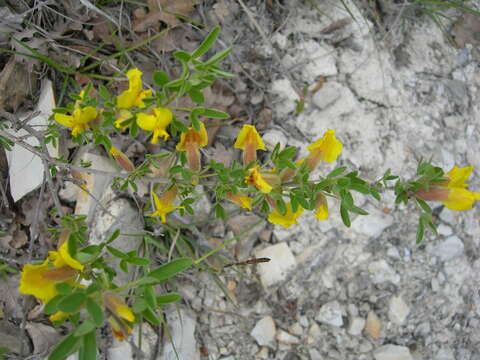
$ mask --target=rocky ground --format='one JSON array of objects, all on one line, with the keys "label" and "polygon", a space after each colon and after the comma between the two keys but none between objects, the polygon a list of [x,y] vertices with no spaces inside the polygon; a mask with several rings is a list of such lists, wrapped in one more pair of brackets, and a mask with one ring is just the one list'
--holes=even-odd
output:
[{"label": "rocky ground", "polygon": [[[480,282],[476,273],[480,270],[480,229],[478,209],[458,214],[438,205],[434,209],[439,235],[428,234],[421,245],[415,244],[418,216],[415,206],[395,206],[393,193],[385,191],[381,203],[358,195],[355,202],[370,212],[369,216],[354,218],[351,228],[345,228],[335,207],[329,220],[322,223],[304,213],[298,225],[285,230],[263,222],[229,251],[239,259],[267,256],[272,259],[269,263],[225,269],[218,277],[223,282],[223,290],[212,274],[196,271],[180,276],[176,286],[185,299],[178,307],[167,309],[167,318],[180,359],[255,359],[456,360],[480,360]],[[443,30],[427,18],[406,14],[393,16],[385,9],[381,22],[359,3],[346,0],[349,12],[338,2],[268,2],[220,0],[199,9],[199,18],[212,25],[222,25],[221,42],[234,48],[228,67],[240,76],[226,86],[245,113],[243,120],[255,123],[268,144],[282,143],[303,149],[327,129],[334,129],[345,147],[338,163],[318,170],[323,173],[340,164],[358,170],[372,182],[387,170],[406,178],[414,175],[418,160],[432,158],[435,164],[448,170],[455,164],[480,166],[479,122],[480,108],[477,100],[480,89],[479,19],[470,14],[462,18],[453,10]],[[177,359],[175,352],[166,335],[162,344],[158,332],[147,325],[142,328],[144,359]],[[226,223],[214,222],[203,229],[208,238],[226,239],[258,220],[255,214],[236,215]],[[104,354],[109,359],[142,358],[136,350],[138,343],[133,338],[130,343],[114,343]],[[217,136],[227,148],[232,144],[238,127],[221,127]],[[296,102],[305,86],[308,90],[303,113],[295,114]],[[480,172],[474,171],[471,188],[480,189]],[[47,333],[53,329],[41,323],[32,330]],[[209,202],[206,197],[200,209],[208,219]],[[95,231],[104,232],[106,225],[96,218]],[[129,204],[107,204],[108,209],[126,209]]]}]

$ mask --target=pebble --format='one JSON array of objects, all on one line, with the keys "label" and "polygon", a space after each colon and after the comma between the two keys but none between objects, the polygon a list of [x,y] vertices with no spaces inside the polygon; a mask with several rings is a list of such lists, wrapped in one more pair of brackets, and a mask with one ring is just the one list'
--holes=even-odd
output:
[{"label": "pebble", "polygon": [[323,305],[320,310],[315,319],[319,322],[338,327],[343,327],[343,317],[342,317],[345,312],[341,306],[338,301],[333,301]]},{"label": "pebble", "polygon": [[406,347],[394,345],[388,344],[390,345],[385,345],[377,349],[373,353],[375,360],[413,360],[410,350]]},{"label": "pebble", "polygon": [[464,245],[460,238],[454,235],[449,237],[434,247],[431,251],[432,254],[439,257],[441,261],[447,261],[460,256],[464,253]]},{"label": "pebble", "polygon": [[307,343],[311,345],[321,339],[321,330],[318,324],[317,323],[313,323],[310,327],[308,331],[308,334]]},{"label": "pebble", "polygon": [[384,230],[393,224],[393,216],[384,213],[379,211],[370,211],[370,214],[367,216],[358,216],[352,221],[351,228],[355,231],[362,234],[370,237],[375,238],[381,235]]},{"label": "pebble", "polygon": [[270,258],[270,262],[262,263],[257,265],[257,271],[260,277],[262,283],[265,288],[285,281],[291,271],[295,269],[296,265],[296,261],[294,256],[286,242],[282,242],[257,251],[255,253],[256,257],[259,258],[263,257]]},{"label": "pebble", "polygon": [[336,82],[329,82],[331,81],[325,83],[323,87],[315,93],[312,99],[313,103],[320,109],[322,110],[326,108],[338,100],[342,93],[343,86]]},{"label": "pebble", "polygon": [[266,149],[269,151],[273,151],[273,150],[277,144],[280,144],[280,151],[281,151],[286,147],[288,140],[286,136],[281,130],[276,129],[272,129],[265,132],[262,136],[262,138],[265,144]]},{"label": "pebble", "polygon": [[405,321],[407,317],[410,312],[410,309],[401,296],[393,296],[390,300],[389,305],[389,309],[388,314],[390,321],[398,325],[402,325]]},{"label": "pebble", "polygon": [[276,336],[276,338],[279,343],[293,345],[299,344],[300,342],[299,338],[285,331],[280,329],[277,333]]},{"label": "pebble", "polygon": [[297,322],[290,326],[289,328],[289,332],[293,334],[293,335],[300,336],[303,334],[304,330],[302,326]]},{"label": "pebble", "polygon": [[387,282],[391,282],[396,285],[400,283],[400,277],[390,265],[383,259],[378,261],[373,262],[368,265],[368,269],[372,277],[372,281],[376,284]]},{"label": "pebble", "polygon": [[274,320],[271,316],[266,316],[259,321],[257,323],[253,329],[250,334],[260,346],[273,346],[276,333],[276,328]]},{"label": "pebble", "polygon": [[350,320],[350,324],[348,329],[348,333],[351,335],[357,336],[361,335],[366,323],[366,320],[360,317],[355,317]]},{"label": "pebble", "polygon": [[177,309],[168,314],[167,315],[167,323],[169,324],[171,333],[171,339],[167,337],[163,349],[162,359],[167,360],[187,359],[192,360],[200,360],[200,352],[199,352],[194,334],[195,332],[196,323],[195,319],[182,309]]},{"label": "pebble", "polygon": [[377,315],[372,311],[371,310],[368,314],[366,321],[365,327],[365,331],[371,338],[375,339],[379,339],[381,336],[381,322]]}]

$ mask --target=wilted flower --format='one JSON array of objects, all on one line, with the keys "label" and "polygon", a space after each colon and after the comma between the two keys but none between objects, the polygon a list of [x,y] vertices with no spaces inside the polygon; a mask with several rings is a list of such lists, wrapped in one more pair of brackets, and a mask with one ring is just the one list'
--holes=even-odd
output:
[{"label": "wilted flower", "polygon": [[126,75],[129,80],[129,88],[125,91],[120,94],[117,98],[117,107],[124,109],[129,109],[133,107],[144,108],[145,106],[143,99],[152,96],[152,90],[142,90],[143,86],[141,78],[142,73],[139,69],[135,68],[128,71]]},{"label": "wilted flower", "polygon": [[465,183],[470,176],[474,168],[473,166],[460,168],[455,165],[446,175],[445,177],[447,181],[443,183],[432,184],[428,189],[416,190],[415,195],[419,198],[425,200],[438,201],[442,202],[446,207],[452,210],[463,211],[471,209],[475,201],[480,199],[480,192],[472,192],[466,189],[469,185]]},{"label": "wilted flower", "polygon": [[245,183],[256,187],[260,192],[265,193],[269,193],[273,188],[267,181],[265,177],[266,175],[265,173],[261,173],[259,170],[259,166],[258,165],[249,169],[249,175],[245,177]]},{"label": "wilted flower", "polygon": [[239,134],[233,148],[242,149],[243,151],[243,162],[245,166],[252,161],[254,161],[257,159],[256,152],[258,150],[266,150],[265,145],[262,139],[256,130],[255,126],[249,125],[243,125],[243,127]]},{"label": "wilted flower", "polygon": [[178,151],[186,151],[187,159],[188,164],[191,170],[198,171],[200,170],[200,154],[199,149],[207,145],[208,143],[208,135],[205,128],[204,124],[200,121],[200,130],[198,131],[191,127],[185,132],[181,134],[180,142],[177,144],[176,149]]},{"label": "wilted flower", "polygon": [[235,203],[239,206],[243,208],[251,211],[252,209],[251,203],[255,200],[251,198],[243,195],[239,193],[233,194],[235,193],[228,193],[227,195],[227,199]]},{"label": "wilted flower", "polygon": [[117,163],[120,167],[128,172],[132,172],[135,168],[134,164],[131,161],[126,155],[117,148],[114,146],[112,146],[109,151],[109,153],[113,156]]},{"label": "wilted flower", "polygon": [[153,109],[153,114],[149,114],[141,113],[137,114],[137,123],[139,127],[147,131],[152,131],[153,133],[151,143],[156,144],[160,136],[166,140],[170,137],[166,129],[171,122],[172,122],[173,116],[172,112],[166,108],[157,107]]},{"label": "wilted flower", "polygon": [[331,162],[335,161],[342,151],[343,147],[342,143],[335,137],[335,130],[328,129],[325,133],[323,137],[306,148],[310,151],[310,153],[306,160],[306,163],[309,169],[313,171],[320,161]]}]

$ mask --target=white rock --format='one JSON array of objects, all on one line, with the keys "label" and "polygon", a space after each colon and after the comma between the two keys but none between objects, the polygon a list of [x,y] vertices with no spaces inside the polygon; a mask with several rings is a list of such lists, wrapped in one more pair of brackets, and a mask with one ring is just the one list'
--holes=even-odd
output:
[{"label": "white rock", "polygon": [[309,355],[311,360],[322,360],[325,358],[314,348],[310,348],[309,351]]},{"label": "white rock", "polygon": [[368,271],[371,273],[372,281],[376,284],[387,282],[391,282],[396,285],[400,283],[400,276],[390,266],[384,259],[378,261],[370,263],[368,266]]},{"label": "white rock", "polygon": [[[158,335],[151,325],[147,323],[143,323],[141,327],[142,331],[141,349],[146,359],[151,359],[155,351],[158,339]],[[132,335],[132,340],[139,349],[140,344],[139,341],[140,330],[140,326],[135,326]]]},{"label": "white rock", "polygon": [[259,321],[252,330],[250,334],[260,346],[273,346],[275,338],[276,332],[276,328],[274,320],[271,316],[266,316]]},{"label": "white rock", "polygon": [[[85,184],[88,193],[84,191],[79,191],[75,210],[75,214],[80,215],[87,215],[87,222],[92,218],[96,208],[98,199],[99,201],[112,180],[112,176],[86,173],[81,173],[80,175]],[[91,164],[90,168],[92,169],[113,172],[118,172],[111,162],[111,160],[106,157],[101,156],[90,153],[85,153],[80,159]],[[93,196],[97,201],[95,201],[92,197]]]},{"label": "white rock", "polygon": [[380,236],[383,231],[387,228],[392,225],[393,221],[393,216],[384,213],[380,211],[370,211],[369,215],[363,216],[358,216],[352,221],[351,228],[358,233],[374,238]]},{"label": "white rock", "polygon": [[285,134],[281,131],[277,129],[271,129],[262,135],[262,138],[265,144],[265,146],[268,151],[272,151],[279,142],[280,145],[280,150],[283,150],[287,144],[288,140]]},{"label": "white rock", "polygon": [[181,309],[179,310],[175,310],[168,314],[167,315],[167,323],[171,330],[172,341],[170,341],[169,337],[165,337],[162,360],[172,360],[183,359],[200,360],[200,354],[197,347],[196,340],[194,335],[196,323],[194,318],[189,315],[185,310]]},{"label": "white rock", "polygon": [[332,81],[327,81],[324,86],[313,95],[312,101],[318,108],[322,110],[326,108],[335,102],[339,99],[343,91],[344,86],[336,82]]},{"label": "white rock", "polygon": [[286,344],[294,345],[300,343],[300,341],[297,336],[292,335],[285,331],[281,329],[277,332],[276,337],[276,338],[279,343]]},{"label": "white rock", "polygon": [[257,257],[263,257],[270,258],[270,262],[262,263],[257,265],[257,271],[260,277],[262,283],[265,288],[281,282],[285,280],[290,272],[296,268],[296,260],[286,242],[282,242],[255,252]]},{"label": "white rock", "polygon": [[435,358],[435,360],[455,360],[455,356],[453,350],[447,347],[443,347],[436,353]]},{"label": "white rock", "polygon": [[319,76],[332,76],[338,73],[335,60],[336,52],[334,48],[329,45],[316,42],[317,41],[309,40],[298,45],[295,50],[296,55],[295,60],[297,63],[308,62],[301,68],[303,77],[307,81],[311,81]]},{"label": "white rock", "polygon": [[297,322],[295,322],[291,327],[290,325],[289,332],[292,333],[294,335],[298,336],[302,336],[302,335],[304,331],[303,327]]},{"label": "white rock", "polygon": [[345,312],[341,305],[340,305],[338,301],[332,301],[325,304],[320,308],[319,312],[315,318],[319,322],[338,327],[341,327],[343,324],[343,319],[342,317]]},{"label": "white rock", "polygon": [[359,317],[355,317],[350,320],[350,324],[348,329],[348,333],[351,335],[357,336],[361,335],[363,330],[365,326],[366,320],[363,318]]},{"label": "white rock", "polygon": [[281,49],[285,49],[287,45],[288,41],[288,40],[287,36],[284,35],[279,32],[276,32],[272,37],[272,42],[277,45]]},{"label": "white rock", "polygon": [[389,310],[388,315],[390,320],[394,323],[398,325],[402,325],[405,321],[409,313],[410,313],[410,309],[401,296],[394,296],[390,299],[389,306]]},{"label": "white rock", "polygon": [[59,195],[60,199],[65,200],[63,201],[73,202],[77,199],[80,188],[76,185],[71,182],[67,181],[69,182],[65,182],[64,186],[65,187],[59,190]]},{"label": "white rock", "polygon": [[114,338],[113,344],[108,348],[107,353],[107,358],[110,360],[132,360],[133,358],[133,353],[132,348],[128,341],[123,341],[121,342],[115,339]]},{"label": "white rock", "polygon": [[315,343],[321,339],[322,335],[321,330],[319,326],[315,321],[310,327],[308,331],[307,342],[307,344],[311,345]]},{"label": "white rock", "polygon": [[448,238],[441,242],[432,249],[432,254],[439,257],[442,261],[446,261],[461,256],[464,252],[464,245],[460,238],[454,235]]},{"label": "white rock", "polygon": [[440,224],[437,228],[437,232],[441,235],[445,236],[449,236],[453,234],[453,231],[451,227],[447,225],[443,224]]},{"label": "white rock", "polygon": [[299,99],[299,97],[297,93],[288,79],[279,79],[272,82],[271,92],[279,98],[279,102],[276,104],[275,109],[279,114],[279,115],[284,116],[291,112],[295,110],[296,106],[295,101]]},{"label": "white rock", "polygon": [[412,354],[411,356],[410,351],[407,347],[393,345],[385,345],[375,350],[373,354],[375,359],[376,360],[413,360]]},{"label": "white rock", "polygon": [[[42,184],[44,177],[44,166],[40,158],[18,144],[14,144],[11,151],[6,151],[6,156],[8,164],[10,191],[12,197],[15,202]],[[43,80],[39,102],[35,110],[40,113],[28,121],[28,125],[34,128],[38,128],[43,129],[48,123],[48,119],[52,113],[52,109],[56,106],[54,96],[52,82],[49,80]],[[9,129],[6,131],[17,137],[23,137],[23,141],[32,146],[39,146],[38,140],[23,129],[16,131]],[[49,144],[47,148],[51,157],[58,157],[58,151]],[[19,115],[19,121],[25,121],[27,116]]]}]

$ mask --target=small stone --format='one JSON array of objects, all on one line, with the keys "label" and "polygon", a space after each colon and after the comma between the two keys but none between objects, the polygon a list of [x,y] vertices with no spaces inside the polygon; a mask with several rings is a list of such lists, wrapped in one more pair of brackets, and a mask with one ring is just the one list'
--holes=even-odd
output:
[{"label": "small stone", "polygon": [[258,321],[253,329],[250,334],[260,346],[273,346],[276,332],[276,328],[274,320],[271,316],[267,316]]},{"label": "small stone", "polygon": [[281,131],[277,129],[273,129],[269,130],[263,134],[262,138],[265,144],[266,149],[269,151],[273,151],[273,150],[277,144],[280,144],[280,149],[281,151],[286,147],[288,140],[285,134]]},{"label": "small stone", "polygon": [[381,235],[384,230],[393,224],[393,216],[384,213],[380,211],[371,211],[368,216],[359,216],[355,218],[352,222],[352,229],[357,232],[370,237],[375,238]]},{"label": "small stone", "polygon": [[408,348],[403,346],[391,345],[385,345],[375,350],[373,354],[375,359],[376,360],[414,360]]},{"label": "small stone", "polygon": [[342,327],[343,321],[342,315],[344,314],[344,311],[340,304],[336,301],[332,301],[323,305],[315,319],[319,322],[338,327]]},{"label": "small stone", "polygon": [[410,312],[410,310],[408,306],[401,297],[397,296],[393,296],[390,300],[389,306],[389,310],[388,314],[390,321],[398,325],[402,325],[405,321],[407,317]]},{"label": "small stone", "polygon": [[453,234],[453,231],[451,227],[447,225],[443,224],[440,224],[437,228],[437,232],[441,235],[445,236],[449,236]]},{"label": "small stone", "polygon": [[391,282],[396,285],[400,283],[400,276],[390,266],[384,259],[371,263],[367,266],[372,278],[372,281],[376,284],[387,282]]},{"label": "small stone", "polygon": [[262,283],[265,288],[281,282],[285,280],[290,272],[296,268],[296,261],[294,256],[287,244],[288,243],[282,242],[255,252],[257,258],[263,257],[270,258],[270,262],[262,263],[257,265],[257,271],[260,277]]},{"label": "small stone", "polygon": [[308,331],[308,334],[307,343],[311,345],[318,341],[321,337],[321,330],[318,324],[317,323],[313,323],[310,327]]},{"label": "small stone", "polygon": [[255,359],[261,360],[268,359],[269,354],[269,350],[268,347],[262,347],[259,352],[255,355]]},{"label": "small stone", "polygon": [[61,199],[68,202],[73,202],[77,199],[80,188],[76,185],[74,183],[67,181],[69,182],[65,182],[64,188],[60,189],[59,194],[60,199]]},{"label": "small stone", "polygon": [[288,79],[279,79],[272,82],[271,92],[279,97],[279,102],[275,108],[278,111],[279,115],[286,115],[290,112],[294,111],[296,106],[295,101],[299,99],[299,97],[297,93],[292,86]]},{"label": "small stone", "polygon": [[272,42],[277,45],[281,49],[285,49],[287,45],[288,41],[288,37],[284,35],[279,32],[276,32],[272,37]]},{"label": "small stone", "polygon": [[[200,359],[200,353],[197,347],[196,339],[194,335],[195,331],[196,321],[187,311],[180,309],[167,314],[167,321],[171,330],[171,336],[167,336],[164,341],[163,352],[162,359],[169,360],[185,359],[198,360]],[[127,360],[127,357],[122,358]]]},{"label": "small stone", "polygon": [[310,360],[323,360],[324,358],[316,349],[312,348],[308,350],[310,351],[309,352]]},{"label": "small stone", "polygon": [[365,331],[368,335],[374,339],[379,339],[381,336],[381,322],[377,315],[372,311],[371,310],[368,314],[366,321],[365,327]]},{"label": "small stone", "polygon": [[277,341],[280,343],[292,345],[295,345],[300,343],[300,341],[298,338],[298,337],[292,335],[285,331],[280,329],[277,333],[276,336]]},{"label": "small stone", "polygon": [[338,100],[342,93],[343,86],[336,82],[330,81],[325,83],[325,85],[313,95],[312,101],[318,108],[322,110],[326,108]]},{"label": "small stone", "polygon": [[295,322],[291,327],[290,325],[289,331],[294,335],[298,336],[302,336],[304,330],[301,325],[297,322]]},{"label": "small stone", "polygon": [[114,338],[113,344],[108,348],[107,353],[107,358],[112,360],[116,360],[133,359],[133,353],[131,345],[126,341],[119,341],[115,339]]},{"label": "small stone", "polygon": [[448,238],[441,242],[432,249],[431,253],[434,255],[439,257],[441,261],[447,261],[460,256],[464,253],[464,245],[460,238],[454,235]]},{"label": "small stone", "polygon": [[366,323],[366,320],[360,317],[355,317],[350,320],[350,324],[348,329],[348,333],[351,335],[357,336],[361,335]]}]

